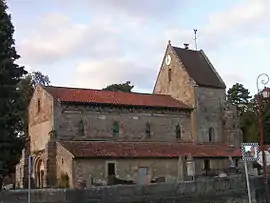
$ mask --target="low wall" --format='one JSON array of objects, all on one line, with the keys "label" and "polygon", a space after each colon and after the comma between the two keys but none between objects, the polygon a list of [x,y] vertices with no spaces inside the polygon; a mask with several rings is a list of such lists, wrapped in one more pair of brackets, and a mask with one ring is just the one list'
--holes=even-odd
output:
[{"label": "low wall", "polygon": [[[117,203],[172,203],[176,202],[187,203],[204,203],[215,202],[213,203],[226,202],[243,203],[248,202],[245,179],[243,178],[237,178],[226,180],[225,179],[219,180],[215,179],[190,183],[170,183],[155,184],[140,186],[136,185],[130,186],[116,186],[96,187],[85,190],[63,189],[46,189],[32,190],[31,197],[33,203]],[[27,190],[16,190],[12,191],[4,191],[0,193],[0,203],[27,203]],[[262,180],[259,178],[254,178],[250,180],[253,202],[261,202],[262,194]]]}]

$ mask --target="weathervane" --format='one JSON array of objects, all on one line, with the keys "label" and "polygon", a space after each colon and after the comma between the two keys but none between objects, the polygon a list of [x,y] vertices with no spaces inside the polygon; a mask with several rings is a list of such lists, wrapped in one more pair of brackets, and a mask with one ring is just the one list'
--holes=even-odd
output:
[{"label": "weathervane", "polygon": [[197,32],[198,30],[197,29],[193,29],[194,31],[195,39],[194,37],[195,44],[195,48],[197,51]]}]

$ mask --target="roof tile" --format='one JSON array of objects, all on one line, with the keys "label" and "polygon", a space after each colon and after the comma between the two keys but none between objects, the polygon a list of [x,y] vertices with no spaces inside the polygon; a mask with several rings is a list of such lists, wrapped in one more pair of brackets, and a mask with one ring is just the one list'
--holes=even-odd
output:
[{"label": "roof tile", "polygon": [[156,107],[178,108],[183,109],[192,109],[182,102],[175,99],[168,95],[150,94],[139,93],[135,93],[115,92],[102,90],[84,89],[76,88],[60,87],[48,86],[44,88],[52,95],[52,96],[56,98],[61,102],[78,102],[83,103],[106,104],[111,104],[118,105],[133,106]]},{"label": "roof tile", "polygon": [[132,158],[147,157],[164,157],[169,158],[181,156],[186,156],[190,154],[195,157],[229,157],[227,156],[241,157],[241,153],[240,149],[233,149],[231,152],[228,145],[221,143],[211,144],[197,145],[193,143],[179,143],[157,142],[117,142],[95,141],[60,141],[60,144],[69,151],[76,157],[80,158],[89,157],[87,158],[96,157],[128,157]]}]

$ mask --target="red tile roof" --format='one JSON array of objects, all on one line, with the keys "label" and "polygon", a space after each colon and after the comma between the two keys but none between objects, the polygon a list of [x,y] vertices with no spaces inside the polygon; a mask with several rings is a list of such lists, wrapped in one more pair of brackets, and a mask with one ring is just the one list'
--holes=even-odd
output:
[{"label": "red tile roof", "polygon": [[226,157],[230,156],[237,157],[241,157],[241,153],[240,149],[234,149],[230,151],[227,144],[210,144],[198,145],[191,143],[177,143],[155,142],[117,142],[95,141],[60,141],[60,144],[69,151],[76,157],[80,158],[89,157],[87,158],[96,157],[124,157],[129,158],[150,157],[164,157],[169,158],[181,156],[186,156],[190,154],[195,157]]},{"label": "red tile roof", "polygon": [[133,106],[156,107],[165,107],[174,108],[187,109],[191,109],[190,107],[183,103],[175,99],[168,95],[167,95],[136,93],[114,92],[101,90],[85,89],[76,88],[60,87],[48,86],[44,88],[52,95],[52,96],[56,98],[61,102],[78,102],[82,103],[105,104],[109,104],[120,105]]}]

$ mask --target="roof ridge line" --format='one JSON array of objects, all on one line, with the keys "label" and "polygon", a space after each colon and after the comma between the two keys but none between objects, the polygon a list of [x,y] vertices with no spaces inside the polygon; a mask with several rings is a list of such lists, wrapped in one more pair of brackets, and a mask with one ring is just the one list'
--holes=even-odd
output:
[{"label": "roof ridge line", "polygon": [[224,86],[226,90],[226,84],[225,83],[217,71],[214,67],[210,60],[208,58],[204,51],[202,49],[198,52],[200,52],[201,55],[202,53],[202,55],[211,68],[214,72],[221,83],[224,85]]},{"label": "roof ridge line", "polygon": [[65,89],[80,90],[98,91],[103,91],[115,93],[119,93],[132,94],[147,95],[163,96],[170,96],[171,98],[171,95],[163,94],[146,93],[142,92],[130,92],[116,91],[112,91],[99,89],[87,88],[75,87],[59,86],[49,85],[51,86],[41,86],[46,89],[47,88],[61,88]]},{"label": "roof ridge line", "polygon": [[182,49],[182,50],[196,52],[200,52],[197,50],[187,48],[189,49],[187,49],[175,46],[172,46],[172,48]]}]

